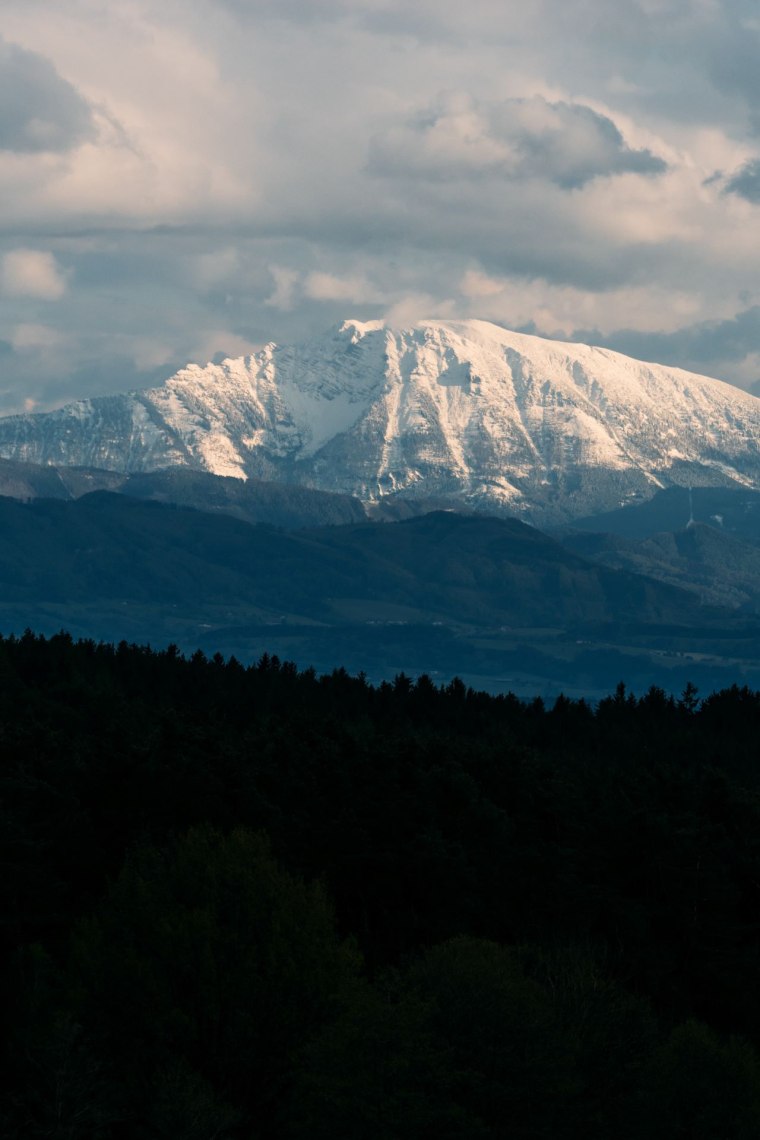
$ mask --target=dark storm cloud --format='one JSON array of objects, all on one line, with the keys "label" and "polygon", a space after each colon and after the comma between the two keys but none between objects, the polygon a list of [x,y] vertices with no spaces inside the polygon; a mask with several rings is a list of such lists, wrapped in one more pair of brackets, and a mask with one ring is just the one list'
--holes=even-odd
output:
[{"label": "dark storm cloud", "polygon": [[755,4],[746,4],[742,2],[733,5],[737,18],[726,22],[712,39],[705,42],[705,54],[707,66],[713,83],[718,90],[736,95],[745,102],[751,123],[756,133],[760,131],[760,68],[757,63],[760,56],[760,27],[757,23],[757,10]]},{"label": "dark storm cloud", "polygon": [[760,159],[749,160],[736,174],[734,174],[725,185],[725,192],[735,194],[752,203],[760,203]]},{"label": "dark storm cloud", "polygon": [[62,152],[69,150],[93,134],[93,122],[89,106],[73,86],[60,76],[51,62],[42,55],[7,42],[0,38],[0,149],[19,153]]},{"label": "dark storm cloud", "polygon": [[578,188],[595,178],[625,173],[652,175],[664,173],[667,168],[665,161],[647,149],[633,149],[627,145],[619,129],[611,119],[582,104],[552,103],[536,100],[515,100],[521,112],[532,105],[543,104],[548,120],[540,129],[531,130],[530,118],[518,136],[518,145],[523,155],[523,167],[526,172],[547,178],[565,188]]},{"label": "dark storm cloud", "polygon": [[741,361],[749,354],[757,351],[760,340],[760,306],[753,306],[730,319],[700,322],[668,333],[624,329],[605,336],[596,330],[576,330],[571,339],[589,343],[594,343],[638,358],[675,366],[707,370],[717,363]]},{"label": "dark storm cloud", "polygon": [[623,256],[612,258],[603,243],[592,243],[583,233],[558,232],[553,248],[541,241],[540,220],[521,233],[516,225],[505,241],[496,236],[489,249],[485,235],[477,258],[485,270],[496,275],[530,280],[541,279],[549,286],[569,286],[599,294],[649,279],[656,270],[660,252],[648,246],[628,245]]},{"label": "dark storm cloud", "polygon": [[547,180],[564,189],[577,189],[596,178],[625,173],[656,175],[668,169],[664,160],[647,149],[629,148],[620,130],[610,118],[581,103],[551,102],[539,96],[484,103],[456,95],[445,97],[438,106],[426,110],[403,125],[379,133],[371,142],[368,169],[376,175],[428,180],[481,179],[489,176],[512,180],[532,178]]}]

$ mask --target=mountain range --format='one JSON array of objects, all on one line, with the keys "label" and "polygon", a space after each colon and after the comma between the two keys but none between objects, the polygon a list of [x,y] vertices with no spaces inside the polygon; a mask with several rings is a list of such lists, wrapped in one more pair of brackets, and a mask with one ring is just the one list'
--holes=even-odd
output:
[{"label": "mountain range", "polygon": [[363,522],[285,530],[211,512],[99,490],[70,500],[44,498],[23,502],[0,496],[0,631],[20,633],[27,627],[50,634],[62,629],[97,640],[180,645],[185,651],[231,654],[248,663],[266,652],[326,671],[342,665],[381,680],[401,672],[427,672],[444,680],[459,674],[478,686],[526,692],[603,694],[621,678],[645,688],[654,681],[677,693],[689,679],[708,690],[740,678],[760,682],[760,622],[750,613],[711,606],[693,590],[663,581],[582,555],[520,521],[442,510],[392,523]]},{"label": "mountain range", "polygon": [[463,675],[490,687],[542,691],[603,692],[621,678],[676,690],[689,679],[710,687],[760,676],[760,400],[727,384],[589,347],[542,340],[476,321],[421,323],[408,330],[351,321],[304,345],[267,347],[252,356],[184,369],[155,389],[76,402],[53,412],[0,419],[0,631],[68,629],[78,635],[218,650],[250,661],[265,650],[309,666],[366,669],[379,679],[400,670]]},{"label": "mountain range", "polygon": [[671,487],[657,492],[652,498],[640,503],[630,503],[615,510],[573,520],[573,528],[590,531],[615,534],[631,538],[646,538],[658,533],[681,530],[693,522],[702,523],[726,534],[760,544],[760,491],[745,487]]},{"label": "mountain range", "polygon": [[632,538],[614,534],[577,532],[565,538],[564,543],[568,549],[601,565],[617,569],[623,569],[692,591],[705,603],[760,613],[760,546],[699,522],[694,522],[678,531],[665,531],[643,538]]},{"label": "mountain range", "polygon": [[518,521],[438,511],[397,523],[315,527],[290,533],[268,526],[253,526],[233,518],[99,491],[69,502],[41,499],[26,504],[0,497],[0,592],[4,602],[108,603],[171,606],[187,614],[232,607],[264,621],[329,624],[342,621],[441,621],[449,626],[566,625],[579,622],[693,622],[703,616],[702,608],[688,593],[632,574],[594,565],[537,530]]},{"label": "mountain range", "polygon": [[204,366],[190,365],[150,390],[78,401],[53,412],[0,418],[0,458],[46,465],[105,469],[130,475],[179,466],[237,479],[252,478],[352,496],[373,508],[380,503],[407,502],[420,507],[433,501],[518,516],[541,525],[571,520],[648,499],[661,488],[692,485],[760,488],[760,399],[730,385],[673,368],[636,361],[608,350],[514,333],[484,321],[425,321],[403,330],[378,322],[350,321],[298,346],[269,344],[253,355]]},{"label": "mountain range", "polygon": [[161,470],[131,474],[94,468],[44,465],[0,459],[0,496],[28,502],[38,499],[74,500],[97,491],[108,491],[136,498],[188,507],[210,513],[225,514],[250,523],[266,523],[287,529],[324,525],[337,525],[365,520],[368,514],[358,499],[344,495],[250,478],[246,480],[212,474],[192,468],[179,466]]}]

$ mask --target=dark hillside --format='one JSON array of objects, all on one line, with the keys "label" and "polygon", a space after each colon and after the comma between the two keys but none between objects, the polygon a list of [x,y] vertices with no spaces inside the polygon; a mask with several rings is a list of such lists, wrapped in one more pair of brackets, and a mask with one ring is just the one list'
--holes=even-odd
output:
[{"label": "dark hillside", "polygon": [[584,557],[612,568],[629,570],[689,590],[706,603],[734,607],[743,607],[746,612],[758,612],[760,608],[760,547],[714,526],[695,523],[679,531],[658,533],[646,538],[637,539],[620,535],[589,532],[574,532],[564,538],[564,545]]},{"label": "dark hillside", "polygon": [[628,573],[597,567],[536,530],[518,522],[441,512],[392,524],[365,524],[287,533],[217,515],[97,491],[72,502],[40,500],[26,504],[0,499],[0,588],[6,601],[101,600],[170,603],[177,608],[198,607],[204,602],[245,604],[279,616],[284,613],[330,622],[343,600],[363,603],[367,619],[378,602],[411,607],[435,618],[492,626],[507,623],[543,625],[613,621],[690,623],[703,620],[698,602],[683,591]]},{"label": "dark hillside", "polygon": [[642,623],[696,620],[698,608],[679,591],[665,588],[631,572],[611,573],[564,549],[562,545],[538,530],[520,522],[446,511],[434,513],[383,526],[366,524],[313,535],[331,547],[351,554],[360,551],[378,561],[377,588],[382,589],[382,569],[401,570],[413,579],[409,600],[419,605],[440,605],[447,613],[483,624],[493,624],[503,621],[540,625],[560,625],[580,621],[636,620]]},{"label": "dark hillside", "polygon": [[0,495],[26,502],[41,498],[71,500],[96,491],[110,491],[142,499],[174,504],[214,513],[227,514],[251,523],[264,523],[290,529],[318,525],[336,525],[359,521],[367,516],[362,504],[351,496],[314,490],[308,488],[268,482],[253,478],[245,480],[214,475],[207,472],[179,466],[167,469],[130,475],[96,468],[43,465],[0,459]]},{"label": "dark hillside", "polygon": [[646,501],[573,521],[573,528],[622,535],[633,538],[645,538],[661,532],[676,531],[685,528],[691,517],[697,521],[755,543],[760,542],[760,492],[748,488],[728,487],[692,487],[691,494],[687,485],[665,488]]}]

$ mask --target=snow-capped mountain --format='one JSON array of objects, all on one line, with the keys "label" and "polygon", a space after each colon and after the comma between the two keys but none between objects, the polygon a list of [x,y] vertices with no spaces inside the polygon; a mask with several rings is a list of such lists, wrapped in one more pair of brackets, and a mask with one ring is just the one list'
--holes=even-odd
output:
[{"label": "snow-capped mountain", "polygon": [[134,472],[185,464],[221,475],[264,478],[354,494],[370,503],[386,496],[459,501],[548,521],[609,509],[672,484],[736,484],[760,488],[760,399],[725,383],[672,368],[642,363],[608,350],[513,333],[484,321],[425,321],[405,330],[351,320],[308,343],[286,346],[270,344],[254,355],[201,367],[191,364],[154,389],[76,402],[51,413],[0,418],[0,457],[46,464],[78,465]]}]

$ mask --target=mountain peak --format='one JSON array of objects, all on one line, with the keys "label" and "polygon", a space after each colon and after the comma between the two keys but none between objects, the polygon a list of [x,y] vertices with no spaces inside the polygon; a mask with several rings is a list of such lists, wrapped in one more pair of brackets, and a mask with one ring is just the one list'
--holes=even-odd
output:
[{"label": "mountain peak", "polygon": [[204,366],[189,365],[156,389],[72,404],[53,413],[0,419],[0,458],[141,472],[179,464],[239,478],[254,476],[353,494],[369,502],[391,495],[422,500],[432,497],[521,515],[535,521],[553,521],[615,508],[673,484],[760,486],[760,400],[721,381],[658,365],[643,363],[602,348],[543,339],[479,320],[423,320],[403,329],[378,321],[345,320],[319,337],[294,345],[267,344],[259,353]]}]

